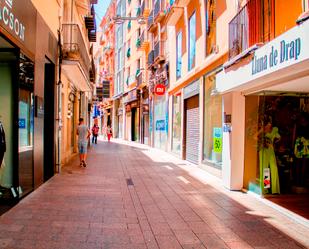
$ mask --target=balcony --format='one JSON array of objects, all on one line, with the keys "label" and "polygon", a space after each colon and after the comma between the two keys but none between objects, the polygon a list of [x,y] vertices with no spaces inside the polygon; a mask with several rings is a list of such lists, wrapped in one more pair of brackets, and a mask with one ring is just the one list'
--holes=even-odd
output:
[{"label": "balcony", "polygon": [[[184,6],[186,6],[186,2],[185,4],[184,1],[174,0],[169,0],[165,12],[166,10],[166,21],[167,25],[171,26],[175,26],[178,21],[184,13]],[[181,3],[181,4],[179,3],[180,1]]]},{"label": "balcony", "polygon": [[144,87],[146,84],[146,71],[142,71],[140,70],[136,77],[137,83],[137,87],[140,88]]},{"label": "balcony", "polygon": [[148,64],[148,68],[151,68],[153,66],[154,62],[154,50],[151,50],[148,55],[148,59],[147,64]]},{"label": "balcony", "polygon": [[159,22],[162,21],[165,15],[164,10],[164,0],[156,0],[154,4],[154,18],[155,22]]},{"label": "balcony", "polygon": [[149,47],[149,43],[147,35],[147,32],[144,30],[141,35],[140,35],[138,39],[139,43],[138,50],[141,51],[146,51]]},{"label": "balcony", "polygon": [[164,45],[165,45],[164,41],[159,41],[155,43],[154,48],[154,61],[155,63],[159,63],[164,62],[166,58],[165,55],[165,49]]},{"label": "balcony", "polygon": [[[238,55],[252,47],[256,44],[260,44],[269,40],[269,37],[264,35],[271,31],[270,22],[265,21],[263,17],[264,15],[260,1],[256,0],[249,0],[248,2],[229,23],[229,57],[230,59]],[[273,17],[269,16],[270,20]]]},{"label": "balcony", "polygon": [[147,25],[149,33],[150,32],[154,32],[156,28],[157,25],[156,24],[154,21],[154,14],[153,10],[152,10],[149,15],[148,18],[148,25]]},{"label": "balcony", "polygon": [[137,7],[136,11],[136,15],[137,17],[141,17],[142,15],[141,7],[139,7],[141,6]]},{"label": "balcony", "polygon": [[144,0],[141,5],[141,14],[144,18],[148,18],[150,11],[149,7],[148,0]]},{"label": "balcony", "polygon": [[76,83],[78,88],[82,91],[88,91],[90,87],[89,83],[89,69],[91,65],[90,57],[88,52],[89,50],[89,45],[85,43],[85,39],[84,39],[81,31],[79,25],[75,24],[62,24],[63,36],[63,44],[62,48],[63,58],[63,68],[64,70],[70,78],[71,81]]}]

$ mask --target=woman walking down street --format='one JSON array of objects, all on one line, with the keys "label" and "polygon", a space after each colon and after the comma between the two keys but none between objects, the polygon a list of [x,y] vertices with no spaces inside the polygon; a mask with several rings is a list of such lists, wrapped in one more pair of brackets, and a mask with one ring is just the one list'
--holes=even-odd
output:
[{"label": "woman walking down street", "polygon": [[94,124],[92,128],[92,143],[95,144],[93,143],[97,144],[97,139],[99,132],[99,126],[96,124]]},{"label": "woman walking down street", "polygon": [[106,131],[107,136],[108,140],[109,143],[112,136],[112,130],[110,126],[111,125],[108,125]]}]

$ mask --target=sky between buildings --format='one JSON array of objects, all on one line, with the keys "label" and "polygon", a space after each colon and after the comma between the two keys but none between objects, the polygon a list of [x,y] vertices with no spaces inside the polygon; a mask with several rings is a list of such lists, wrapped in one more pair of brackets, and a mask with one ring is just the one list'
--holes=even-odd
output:
[{"label": "sky between buildings", "polygon": [[108,7],[111,1],[112,0],[98,0],[98,4],[95,5],[96,19],[97,28],[99,31],[100,27],[99,26],[102,19],[105,14]]}]

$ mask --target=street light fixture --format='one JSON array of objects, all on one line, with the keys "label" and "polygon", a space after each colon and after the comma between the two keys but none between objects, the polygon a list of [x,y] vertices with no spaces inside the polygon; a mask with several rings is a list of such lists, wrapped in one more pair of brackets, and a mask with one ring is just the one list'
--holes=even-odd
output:
[{"label": "street light fixture", "polygon": [[122,16],[116,15],[118,16],[113,17],[113,19],[116,25],[117,24],[123,24],[123,22],[129,20],[129,21],[131,20],[135,20],[141,25],[147,24],[146,23],[146,21],[144,17],[132,17]]}]

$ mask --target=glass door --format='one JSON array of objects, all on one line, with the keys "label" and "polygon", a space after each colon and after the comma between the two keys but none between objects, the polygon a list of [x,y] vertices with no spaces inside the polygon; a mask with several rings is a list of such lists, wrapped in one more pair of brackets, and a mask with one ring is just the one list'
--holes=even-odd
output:
[{"label": "glass door", "polygon": [[19,193],[21,196],[33,190],[33,153],[34,117],[34,100],[33,96],[34,70],[34,64],[28,59],[25,56],[21,55],[20,62],[20,74],[19,81],[20,79],[19,97],[18,106],[19,110],[18,115],[18,141],[19,163],[19,189]]}]

